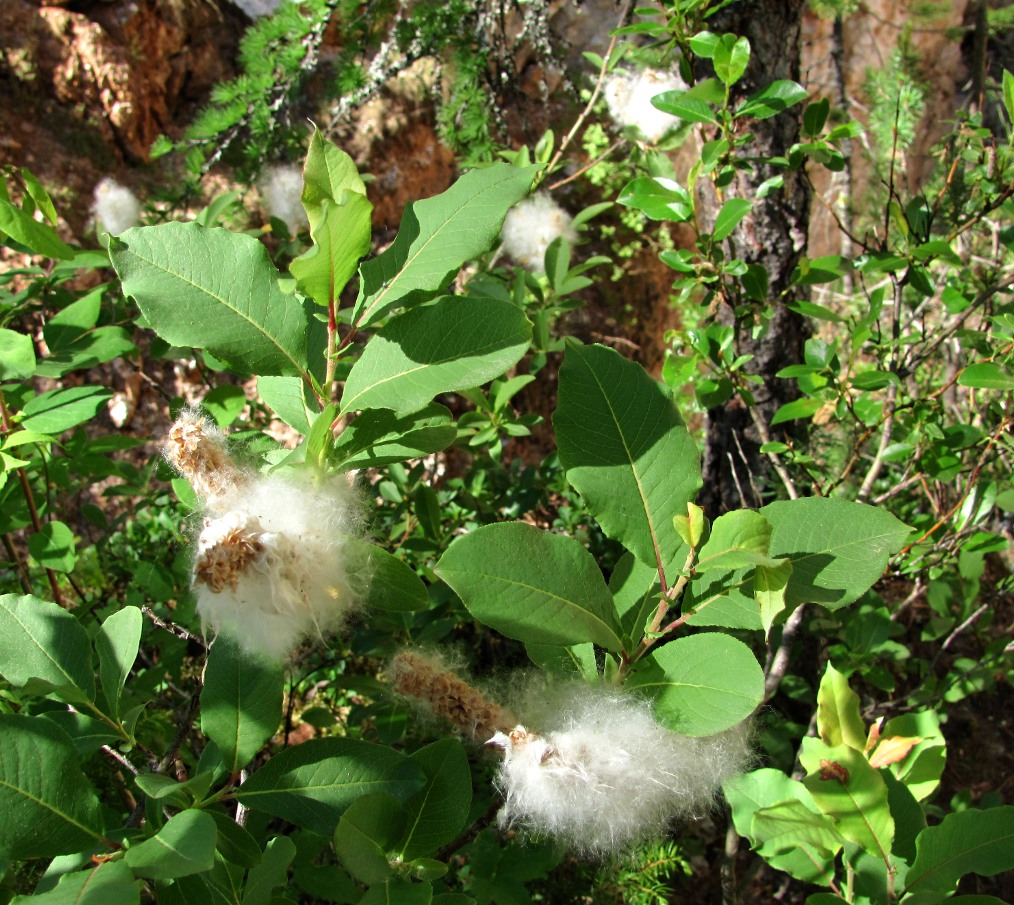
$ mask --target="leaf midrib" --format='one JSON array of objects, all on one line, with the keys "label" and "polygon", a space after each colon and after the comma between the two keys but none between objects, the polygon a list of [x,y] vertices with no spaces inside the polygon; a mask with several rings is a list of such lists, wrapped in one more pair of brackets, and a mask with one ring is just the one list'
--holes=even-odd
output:
[{"label": "leaf midrib", "polygon": [[227,300],[189,278],[145,257],[135,247],[128,247],[128,252],[144,263],[165,274],[175,278],[212,298],[244,321],[271,341],[271,342],[296,369],[299,375],[306,378],[307,372],[300,362],[287,350],[278,337],[271,333],[262,325],[258,323],[251,317],[240,310]]}]

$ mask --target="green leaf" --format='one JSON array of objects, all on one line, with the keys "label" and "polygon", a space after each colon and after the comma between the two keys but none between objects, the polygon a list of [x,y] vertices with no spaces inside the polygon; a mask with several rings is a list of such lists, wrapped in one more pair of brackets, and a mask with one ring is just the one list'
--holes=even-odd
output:
[{"label": "green leaf", "polygon": [[662,111],[679,118],[686,122],[696,122],[718,124],[718,117],[713,107],[704,99],[690,95],[687,91],[675,90],[661,93],[652,98],[652,105]]},{"label": "green leaf", "polygon": [[76,560],[76,551],[74,534],[68,526],[62,522],[54,520],[45,524],[28,538],[28,550],[40,566],[57,572],[68,573],[73,571]]},{"label": "green leaf", "polygon": [[810,417],[823,407],[823,402],[820,398],[804,397],[787,403],[781,406],[772,418],[771,426],[790,421]]},{"label": "green leaf", "polygon": [[886,862],[892,849],[894,834],[894,822],[890,811],[887,787],[879,772],[869,764],[863,753],[845,745],[829,746],[818,738],[803,738],[800,761],[809,774],[803,781],[821,811],[833,819],[838,829],[844,837],[860,846],[866,851]]},{"label": "green leaf", "polygon": [[110,390],[100,387],[79,386],[49,391],[33,398],[24,406],[20,423],[23,429],[54,435],[79,425],[95,416],[98,411],[113,394]]},{"label": "green leaf", "polygon": [[926,828],[916,839],[917,856],[907,876],[906,892],[925,890],[947,892],[953,890],[959,879],[969,872],[988,877],[1014,868],[1014,806],[1002,806],[984,810],[972,809],[948,814],[939,825]]},{"label": "green leaf", "polygon": [[342,412],[368,408],[385,408],[400,413],[415,412],[439,393],[470,389],[495,378],[515,364],[527,350],[531,339],[531,327],[520,308],[508,301],[447,296],[430,305],[408,311],[391,320],[382,331],[369,342],[347,378],[342,398]]},{"label": "green leaf", "polygon": [[261,398],[279,418],[299,433],[305,435],[309,432],[313,418],[317,413],[317,406],[308,400],[305,393],[308,384],[298,377],[267,377],[259,376],[257,380],[257,391]]},{"label": "green leaf", "polygon": [[506,163],[469,171],[441,195],[406,206],[397,238],[386,251],[362,265],[360,294],[352,313],[353,324],[359,329],[369,327],[396,307],[409,305],[431,298],[444,290],[463,263],[486,252],[497,238],[508,210],[529,192],[537,167],[514,168]]},{"label": "green leaf", "polygon": [[72,371],[88,369],[120,357],[136,354],[137,349],[126,329],[118,326],[103,326],[83,332],[71,341],[56,348],[50,346],[50,354],[37,365],[36,374],[47,377],[59,378]]},{"label": "green leaf", "polygon": [[704,30],[691,37],[689,41],[689,45],[694,54],[705,59],[712,59],[716,50],[722,38],[717,34]]},{"label": "green leaf", "polygon": [[167,879],[192,875],[211,870],[214,865],[217,832],[215,822],[210,815],[202,811],[189,809],[172,816],[156,835],[128,849],[125,856],[126,864],[139,876],[151,879]]},{"label": "green leaf", "polygon": [[759,609],[761,621],[765,634],[765,640],[769,638],[771,628],[776,618],[786,607],[786,595],[793,568],[789,560],[780,560],[777,565],[757,565],[754,574],[754,596]]},{"label": "green leaf", "polygon": [[1004,69],[1002,77],[1002,94],[1004,106],[1007,113],[1009,123],[1014,123],[1014,75],[1008,70]]},{"label": "green leaf", "polygon": [[13,240],[34,252],[52,258],[71,260],[75,255],[75,251],[60,239],[55,229],[47,224],[36,220],[7,200],[0,199],[0,233],[5,234]]},{"label": "green leaf", "polygon": [[861,716],[859,696],[849,687],[847,677],[837,671],[829,661],[818,690],[817,703],[817,729],[820,737],[830,748],[845,745],[861,752],[866,751],[867,731]]},{"label": "green leaf", "polygon": [[325,738],[312,740],[278,753],[247,780],[236,793],[237,799],[245,806],[289,821],[319,834],[330,837],[344,808],[363,795],[384,790],[404,799],[424,786],[425,776],[420,767],[407,757],[391,749],[357,740],[341,738]]},{"label": "green leaf", "polygon": [[35,350],[31,337],[16,331],[5,328],[0,328],[0,381],[27,379],[34,374],[36,366]]},{"label": "green leaf", "polygon": [[260,847],[250,832],[238,824],[232,817],[220,811],[206,810],[215,821],[217,832],[217,849],[225,859],[241,867],[252,868],[260,863],[262,855]]},{"label": "green leaf", "polygon": [[352,158],[324,137],[315,126],[303,168],[303,183],[302,200],[312,231],[324,217],[323,209],[326,202],[343,203],[348,194],[366,195],[366,187]]},{"label": "green leaf", "polygon": [[335,442],[334,462],[344,470],[379,466],[422,456],[445,449],[453,443],[458,435],[450,411],[440,404],[431,403],[417,411],[400,416],[389,410],[375,409],[362,413],[347,425]]},{"label": "green leaf", "polygon": [[967,367],[961,372],[958,378],[958,385],[973,388],[1008,390],[1014,389],[1014,377],[1005,368],[994,362],[981,362]]},{"label": "green leaf", "polygon": [[401,834],[405,819],[404,809],[397,798],[387,793],[376,793],[363,797],[352,803],[342,815],[334,834],[335,851],[342,865],[354,879],[366,884],[381,884],[392,876],[392,867],[386,851],[393,849],[397,838]]},{"label": "green leaf", "polygon": [[720,516],[712,523],[710,537],[700,550],[695,570],[700,573],[718,569],[736,569],[761,565],[778,566],[780,561],[771,559],[768,555],[773,527],[763,516],[753,510],[737,510]]},{"label": "green leaf", "polygon": [[694,213],[694,203],[688,191],[675,181],[664,177],[638,177],[626,185],[617,199],[619,204],[642,211],[649,219],[676,222],[684,222],[691,219]]},{"label": "green leaf", "polygon": [[66,700],[77,702],[94,700],[95,686],[90,643],[86,631],[76,618],[58,605],[30,596],[2,595],[0,599],[0,635],[4,640],[0,647],[0,672],[11,685],[44,694],[55,691]]},{"label": "green leaf", "polygon": [[575,539],[550,533],[520,522],[486,525],[454,540],[434,570],[458,595],[474,618],[509,637],[529,643],[563,646],[589,641],[616,652],[622,648],[612,597],[592,555]]},{"label": "green leaf", "polygon": [[19,171],[28,194],[44,217],[51,225],[56,226],[58,221],[57,212],[47,191],[37,177],[26,168],[21,167]]},{"label": "green leaf", "polygon": [[719,78],[726,86],[730,86],[739,81],[745,71],[750,59],[750,44],[747,38],[729,34],[723,34],[714,48],[712,57],[715,71]]},{"label": "green leaf", "polygon": [[276,731],[281,720],[284,674],[282,665],[249,654],[225,634],[219,634],[210,648],[201,698],[201,727],[203,732],[219,746],[227,772],[235,773],[248,764],[264,744]]},{"label": "green leaf", "polygon": [[465,750],[457,739],[448,738],[436,742],[414,752],[411,757],[422,769],[426,776],[426,785],[408,801],[406,807],[407,820],[404,834],[396,847],[404,861],[409,861],[434,852],[441,846],[455,839],[463,828],[468,818],[472,799],[471,774]]},{"label": "green leaf", "polygon": [[751,116],[757,119],[767,119],[799,103],[808,96],[806,89],[795,82],[790,80],[778,80],[747,98],[738,107],[735,112],[735,117]]},{"label": "green leaf", "polygon": [[717,215],[713,231],[713,237],[714,241],[720,241],[729,236],[740,222],[752,210],[753,202],[742,198],[732,198],[725,202]]},{"label": "green leaf", "polygon": [[655,699],[657,717],[671,730],[689,736],[702,736],[717,733],[740,723],[761,703],[764,691],[763,673],[754,655],[745,644],[727,635],[718,633],[704,633],[678,639],[661,647],[646,665],[637,667],[626,684],[644,691]]},{"label": "green leaf", "polygon": [[[431,905],[433,899],[431,883],[411,883],[401,880],[391,879],[386,881],[381,885],[371,887],[359,901],[357,905]],[[508,901],[502,898],[498,901]],[[520,900],[517,905],[522,905]]]},{"label": "green leaf", "polygon": [[364,541],[354,541],[360,546],[363,557],[370,557],[370,581],[365,602],[368,606],[390,612],[413,612],[425,608],[430,601],[426,586],[411,566],[392,554],[377,546]]},{"label": "green leaf", "polygon": [[605,533],[622,543],[645,564],[669,563],[685,545],[674,526],[673,517],[684,514],[701,486],[700,463],[696,446],[680,417],[670,394],[639,366],[602,345],[583,346],[569,342],[560,376],[557,408],[553,418],[560,458],[570,483],[579,492]]},{"label": "green leaf", "polygon": [[842,847],[843,838],[829,818],[820,813],[816,813],[799,800],[789,800],[755,811],[752,823],[752,835],[763,842],[758,851],[765,857],[789,851],[803,845],[810,846],[823,857],[832,857]]},{"label": "green leaf", "polygon": [[913,794],[920,801],[929,797],[939,786],[946,759],[946,743],[939,724],[939,717],[931,709],[892,718],[881,727],[881,738],[901,737],[921,739],[903,760],[890,765],[889,769]]},{"label": "green leaf", "polygon": [[204,395],[200,404],[201,408],[211,416],[219,427],[225,428],[231,425],[239,416],[247,405],[246,393],[241,386],[222,385],[214,388]]},{"label": "green leaf", "polygon": [[[736,777],[724,784],[724,793],[731,807],[734,824],[740,834],[749,838],[771,866],[805,882],[827,885],[834,880],[836,855],[842,848],[842,840],[828,817],[822,814],[805,786],[777,770],[766,768]],[[771,819],[784,806],[788,806],[787,821]],[[756,821],[754,816],[762,813],[767,815]],[[798,837],[793,839],[793,829],[798,830]],[[808,818],[799,808],[813,816]]]},{"label": "green leaf", "polygon": [[141,881],[135,880],[132,872],[122,860],[98,863],[85,870],[74,871],[63,875],[52,890],[29,896],[15,896],[10,905],[139,905],[141,890]]},{"label": "green leaf", "polygon": [[94,641],[99,660],[99,675],[104,695],[109,706],[109,714],[118,720],[120,714],[120,700],[125,683],[137,656],[141,635],[143,618],[139,607],[128,606],[106,618],[102,624]]},{"label": "green leaf", "polygon": [[360,259],[369,252],[371,244],[371,214],[374,206],[363,195],[349,192],[343,202],[322,201],[320,222],[311,228],[312,247],[291,262],[290,271],[296,279],[299,290],[323,306],[337,301],[341,292],[355,273]]},{"label": "green leaf", "polygon": [[173,345],[205,349],[234,367],[260,375],[306,375],[307,366],[307,317],[299,300],[279,287],[278,274],[264,246],[253,237],[217,228],[207,229],[195,223],[170,223],[128,230],[110,244],[110,259],[122,282],[124,294],[135,299],[149,326],[163,339]]},{"label": "green leaf", "polygon": [[808,105],[803,114],[803,133],[808,137],[816,137],[822,132],[830,112],[830,102],[828,98],[823,98]]},{"label": "green leaf", "polygon": [[261,863],[251,869],[245,885],[242,905],[272,905],[272,894],[277,888],[286,885],[288,869],[296,855],[296,846],[288,836],[277,836],[268,842]]},{"label": "green leaf", "polygon": [[788,606],[792,608],[804,602],[818,603],[833,611],[851,603],[868,590],[884,571],[891,555],[901,549],[911,530],[887,511],[860,503],[813,497],[772,503],[759,511],[774,526],[769,553],[773,557],[789,557],[793,567],[786,598]]},{"label": "green leaf", "polygon": [[[16,861],[70,854],[105,842],[101,829],[100,805],[94,790],[78,764],[78,758],[70,739],[54,724],[44,718],[0,714],[0,811],[4,819],[0,823],[0,855]],[[10,636],[4,633],[4,649],[11,645]]]}]

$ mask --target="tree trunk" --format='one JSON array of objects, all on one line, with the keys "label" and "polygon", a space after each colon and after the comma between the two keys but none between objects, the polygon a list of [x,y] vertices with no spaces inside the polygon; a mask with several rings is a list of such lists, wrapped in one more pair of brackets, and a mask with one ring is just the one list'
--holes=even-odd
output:
[{"label": "tree trunk", "polygon": [[[736,327],[737,354],[755,356],[745,369],[764,380],[753,387],[758,413],[767,425],[777,408],[796,396],[793,382],[774,378],[775,373],[786,365],[801,362],[808,329],[805,319],[787,308],[781,295],[806,244],[811,192],[801,173],[786,172],[784,188],[759,201],[755,195],[763,180],[784,171],[764,163],[739,171],[735,180],[725,191],[725,198],[738,197],[754,201],[752,213],[742,221],[730,239],[733,255],[749,264],[759,264],[766,269],[769,281],[770,320],[758,339],[752,335],[758,312],[754,302],[736,312],[725,302],[716,317]],[[726,405],[708,412],[702,504],[710,518],[734,508],[759,506],[774,493],[774,477],[766,456],[760,453],[761,439],[748,409],[735,396]],[[750,64],[742,80],[733,87],[733,103],[778,79],[799,80],[800,39],[804,0],[751,0],[734,4],[708,22],[709,29],[717,33],[728,32],[747,37],[751,46]],[[804,103],[769,119],[747,123],[754,139],[737,153],[742,157],[781,157],[797,139]],[[720,205],[713,193],[704,206],[713,219]]]}]

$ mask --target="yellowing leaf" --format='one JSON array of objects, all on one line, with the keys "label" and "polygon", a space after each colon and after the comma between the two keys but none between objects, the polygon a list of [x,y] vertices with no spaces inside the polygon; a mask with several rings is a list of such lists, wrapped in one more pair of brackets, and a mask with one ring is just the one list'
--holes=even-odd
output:
[{"label": "yellowing leaf", "polygon": [[902,761],[909,753],[914,746],[924,740],[920,737],[893,737],[884,739],[878,745],[870,758],[870,764],[875,768],[879,768]]}]

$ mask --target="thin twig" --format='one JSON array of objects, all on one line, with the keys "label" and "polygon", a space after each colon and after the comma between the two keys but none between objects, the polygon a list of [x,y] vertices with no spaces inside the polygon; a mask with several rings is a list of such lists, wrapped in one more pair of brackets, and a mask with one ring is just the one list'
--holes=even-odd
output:
[{"label": "thin twig", "polygon": [[857,500],[862,503],[869,495],[884,463],[884,456],[891,442],[896,408],[898,385],[900,381],[899,366],[901,353],[897,345],[900,335],[900,325],[903,289],[902,281],[894,279],[894,290],[893,321],[892,327],[895,345],[892,355],[893,359],[891,370],[896,379],[889,384],[885,399],[884,414],[879,444],[870,467],[857,495]]},{"label": "thin twig", "polygon": [[[571,142],[580,130],[593,108],[599,97],[606,74],[610,59],[617,42],[617,37],[614,33],[607,48],[590,98],[586,105],[569,131],[564,137],[543,173],[547,175],[551,173],[557,165]],[[631,0],[624,0],[618,19],[617,27],[621,26],[626,19],[631,5]],[[537,187],[543,176],[537,178],[533,188]]]},{"label": "thin twig", "polygon": [[[766,455],[769,460],[791,499],[799,499],[799,493],[793,480],[782,463],[777,453],[767,451]],[[749,412],[764,446],[771,443],[771,437],[766,423],[757,410],[755,406],[749,406]]]},{"label": "thin twig", "polygon": [[142,606],[141,611],[155,625],[186,641],[192,641],[207,649],[207,643],[201,638],[193,634],[180,625],[169,620],[163,620],[149,606]]},{"label": "thin twig", "polygon": [[115,749],[107,745],[102,745],[101,750],[110,757],[135,776],[139,775],[140,770],[134,765],[121,753]]},{"label": "thin twig", "polygon": [[786,673],[790,660],[791,647],[802,625],[804,614],[805,605],[801,605],[790,615],[783,626],[782,635],[778,649],[771,658],[765,676],[764,702],[770,700],[777,691]]},{"label": "thin twig", "polygon": [[604,152],[592,161],[565,178],[558,181],[547,187],[547,191],[551,192],[577,179],[585,173],[589,171],[609,157],[615,151],[626,143],[626,139],[620,139],[615,142]]}]

